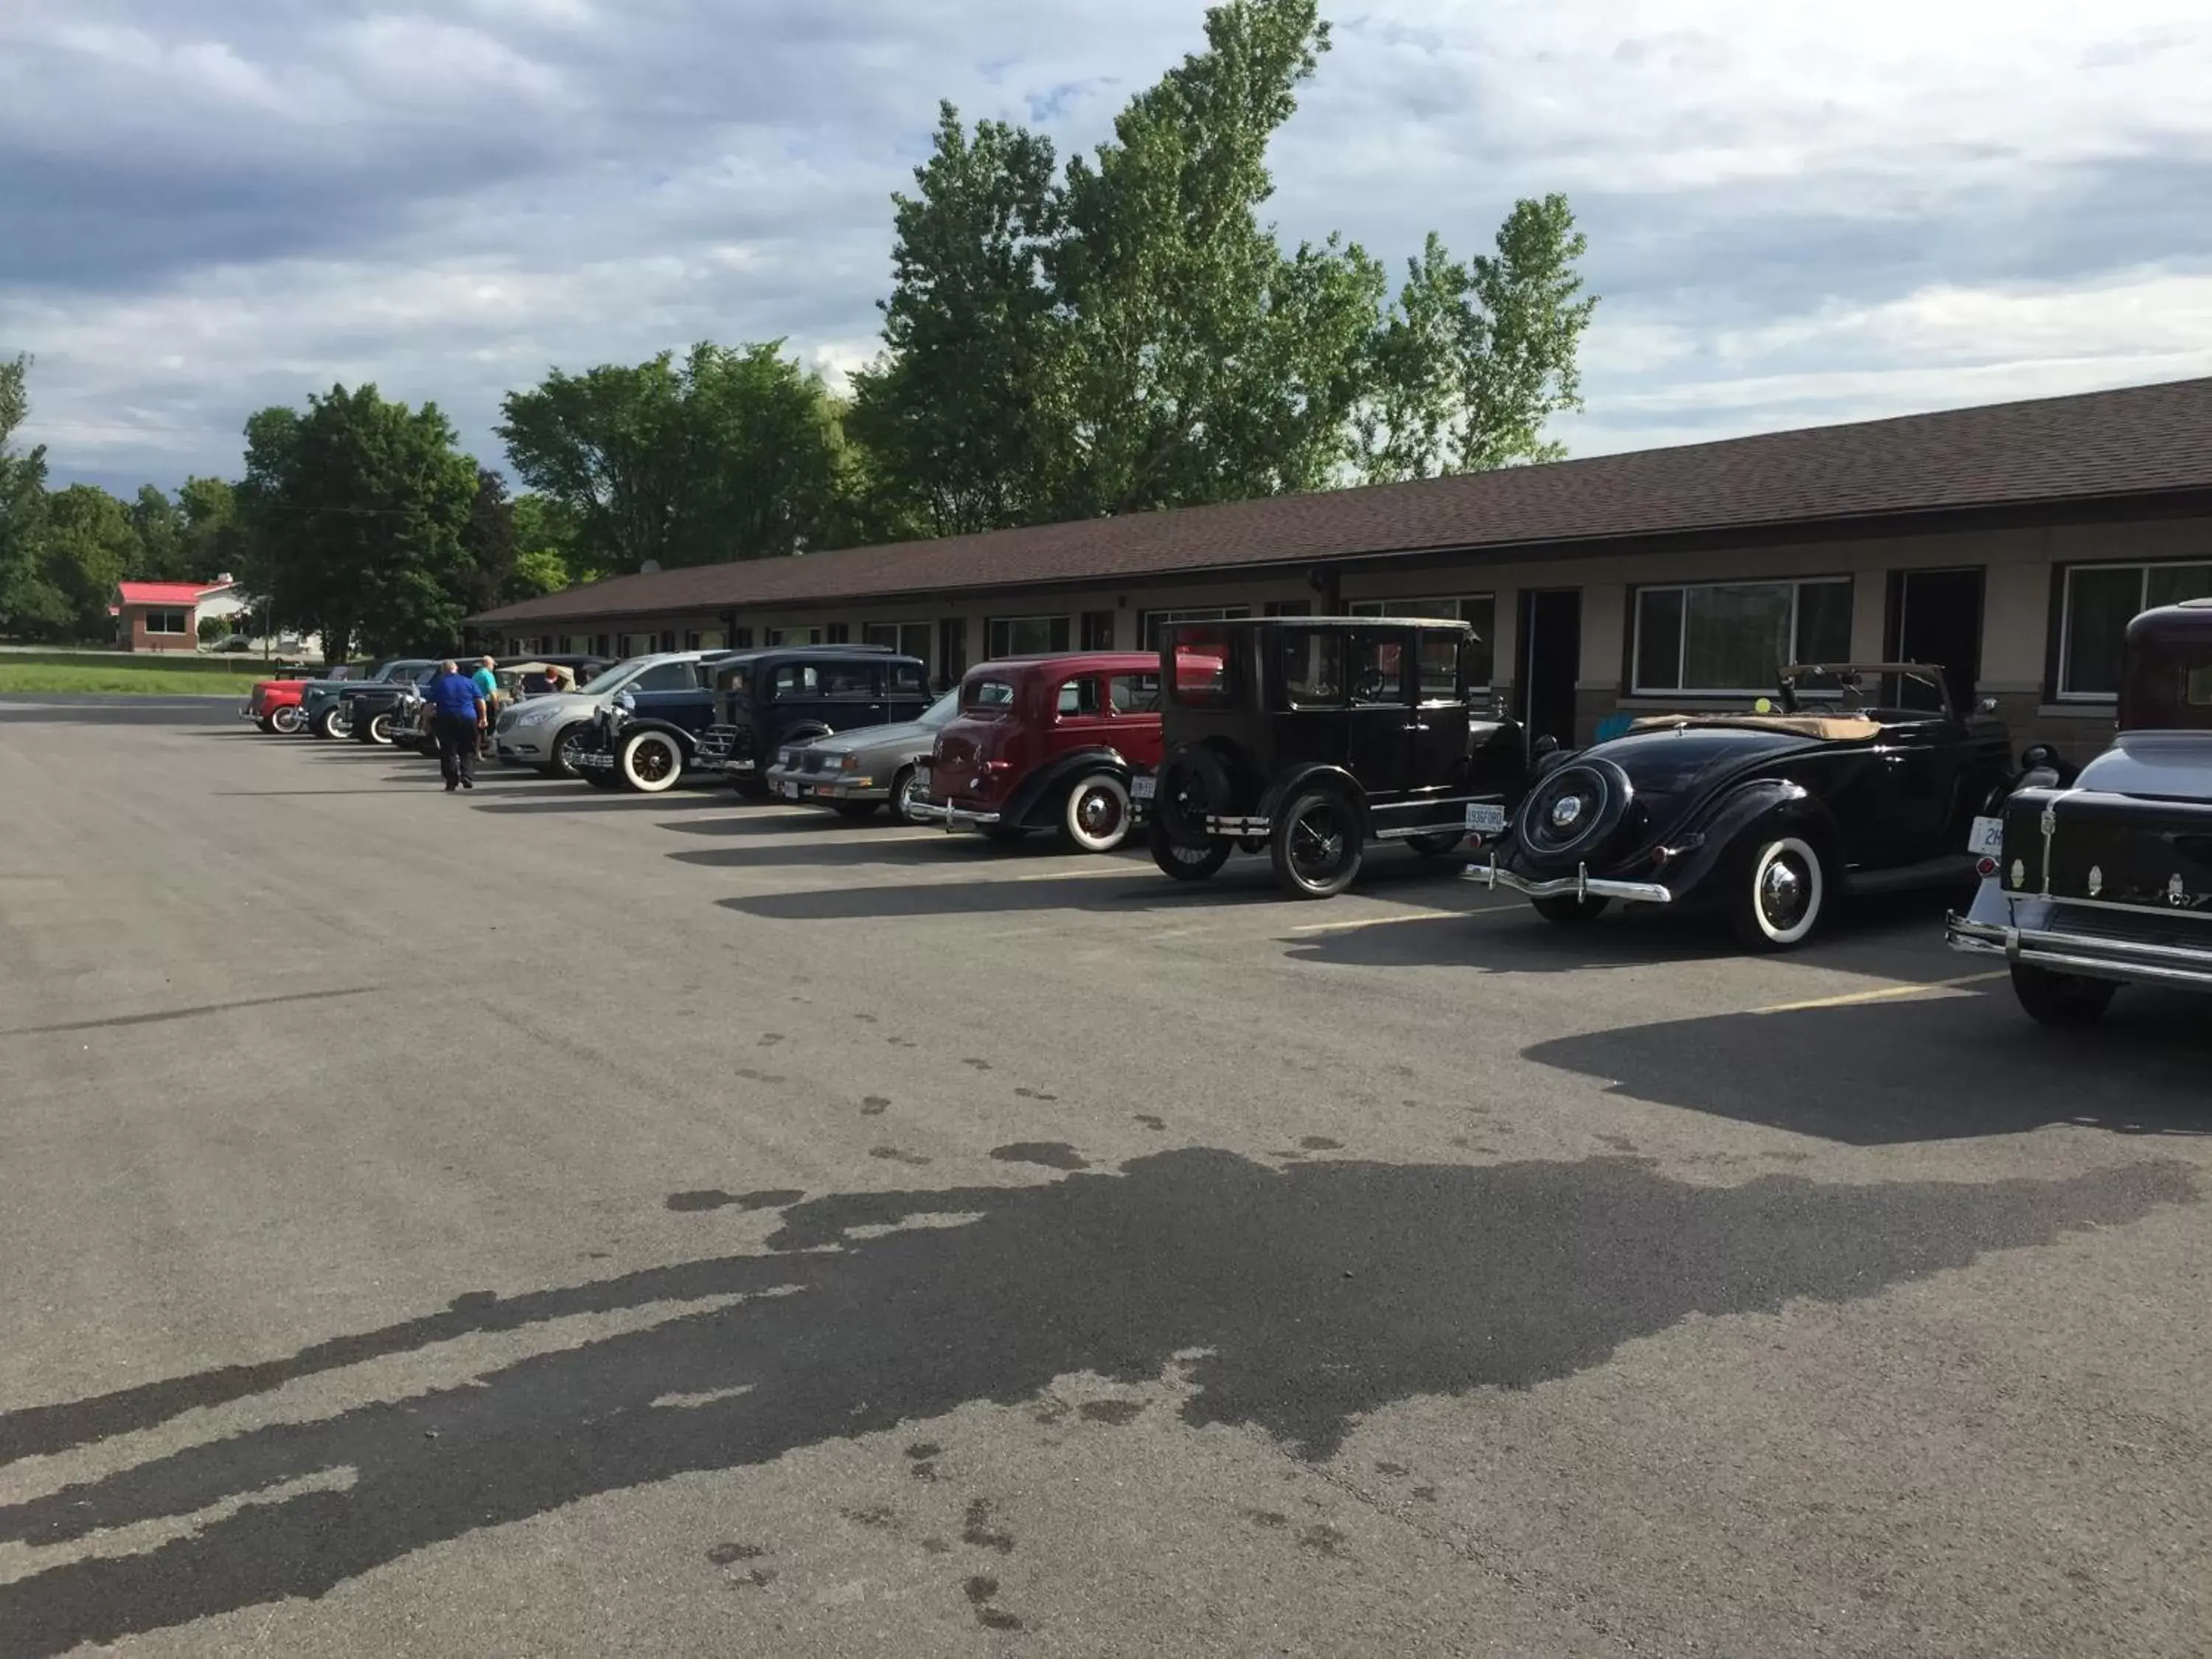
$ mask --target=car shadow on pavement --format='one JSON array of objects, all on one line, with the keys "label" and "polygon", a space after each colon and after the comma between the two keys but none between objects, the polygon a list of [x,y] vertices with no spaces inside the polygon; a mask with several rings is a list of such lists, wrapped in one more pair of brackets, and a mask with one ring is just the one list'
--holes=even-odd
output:
[{"label": "car shadow on pavement", "polygon": [[508,793],[532,797],[510,800],[477,800],[474,804],[478,811],[504,814],[682,811],[726,810],[727,802],[718,794],[691,795],[675,792],[653,796],[592,790],[589,786],[550,782],[542,797],[537,790],[517,789]]},{"label": "car shadow on pavement", "polygon": [[1525,1059],[1604,1080],[1608,1093],[1860,1146],[2014,1134],[2063,1123],[2133,1134],[2212,1134],[2212,1031],[2205,1024],[2202,998],[2173,993],[2124,990],[2102,1026],[2054,1031],[2033,1024],[2018,1008],[2008,988],[2001,982],[1971,994],[1718,1015],[1611,1030],[1548,1041],[1522,1050]]},{"label": "car shadow on pavement", "polygon": [[[834,1195],[787,1207],[765,1255],[719,1256],[510,1298],[483,1291],[413,1320],[319,1343],[294,1354],[0,1415],[0,1463],[94,1444],[307,1376],[486,1331],[512,1331],[575,1316],[690,1303],[640,1328],[542,1352],[450,1386],[250,1429],[142,1460],[0,1510],[0,1540],[48,1550],[108,1534],[97,1551],[0,1583],[10,1659],[34,1659],[289,1597],[312,1597],[439,1542],[688,1473],[756,1467],[800,1449],[888,1431],[975,1402],[1029,1403],[1072,1372],[1137,1385],[1185,1367],[1187,1424],[1257,1428],[1298,1457],[1327,1460],[1360,1417],[1413,1396],[1528,1387],[1602,1365],[1622,1344],[1694,1316],[1776,1312],[1796,1298],[1844,1304],[1995,1251],[2042,1246],[2075,1231],[2124,1224],[2197,1194],[2191,1171],[2165,1160],[2052,1180],[1842,1185],[1769,1175],[1732,1188],[1679,1183],[1633,1158],[1471,1166],[1333,1163],[1275,1170],[1225,1152],[1191,1147],[1041,1185]],[[191,1529],[132,1549],[112,1529],[190,1518]]]},{"label": "car shadow on pavement", "polygon": [[[836,836],[905,836],[918,832],[923,826],[899,823],[884,816],[854,820],[830,812],[762,803],[757,806],[740,801],[732,817],[695,819],[662,826],[679,834],[713,837],[734,837],[817,834]],[[732,804],[726,798],[723,804],[726,807]]]}]

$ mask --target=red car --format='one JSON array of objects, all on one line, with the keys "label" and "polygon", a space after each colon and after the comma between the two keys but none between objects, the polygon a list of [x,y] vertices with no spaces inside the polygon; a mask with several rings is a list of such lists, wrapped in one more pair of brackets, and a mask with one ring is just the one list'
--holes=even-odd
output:
[{"label": "red car", "polygon": [[1130,780],[1158,766],[1162,751],[1159,659],[1156,653],[1087,653],[984,663],[969,671],[962,683],[959,713],[939,731],[929,763],[909,787],[908,815],[915,820],[980,830],[992,838],[1013,840],[1036,830],[1055,829],[1072,848],[1103,854],[1119,846],[1133,824]]},{"label": "red car", "polygon": [[257,681],[252,686],[248,703],[240,710],[241,717],[253,720],[263,732],[291,735],[301,730],[305,721],[301,705],[306,675],[293,678]]}]

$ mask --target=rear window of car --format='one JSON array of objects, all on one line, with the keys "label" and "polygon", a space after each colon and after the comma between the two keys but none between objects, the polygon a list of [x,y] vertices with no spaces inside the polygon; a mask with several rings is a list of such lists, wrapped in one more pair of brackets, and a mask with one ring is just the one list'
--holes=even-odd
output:
[{"label": "rear window of car", "polygon": [[1176,626],[1169,635],[1168,650],[1172,674],[1170,696],[1178,705],[1201,708],[1229,707],[1234,698],[1234,653],[1229,631],[1201,625]]},{"label": "rear window of car", "polygon": [[877,695],[879,669],[876,664],[833,664],[825,665],[820,670],[820,683],[823,694],[829,696],[867,698]]},{"label": "rear window of car", "polygon": [[964,712],[989,714],[1011,709],[1015,701],[1014,688],[1011,682],[995,678],[984,678],[971,682],[963,689],[962,707]]},{"label": "rear window of car", "polygon": [[927,675],[922,665],[914,660],[889,664],[886,672],[890,694],[896,696],[921,696],[927,694]]},{"label": "rear window of car", "polygon": [[775,669],[770,678],[768,695],[771,702],[819,696],[820,678],[817,669],[813,665],[786,664]]}]

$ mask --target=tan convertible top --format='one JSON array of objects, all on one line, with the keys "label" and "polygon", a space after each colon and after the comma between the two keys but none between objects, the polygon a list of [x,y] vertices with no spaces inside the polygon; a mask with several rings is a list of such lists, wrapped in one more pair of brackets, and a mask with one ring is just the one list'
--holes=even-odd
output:
[{"label": "tan convertible top", "polygon": [[1882,729],[1877,722],[1865,717],[1748,714],[1673,714],[1638,718],[1632,723],[1632,731],[1645,731],[1681,726],[1722,726],[1765,730],[1834,742],[1867,742],[1879,736]]}]

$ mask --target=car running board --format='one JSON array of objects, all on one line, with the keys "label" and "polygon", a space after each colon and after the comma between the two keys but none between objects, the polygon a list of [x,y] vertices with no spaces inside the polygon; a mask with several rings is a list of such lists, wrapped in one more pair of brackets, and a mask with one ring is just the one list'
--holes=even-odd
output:
[{"label": "car running board", "polygon": [[1971,854],[1948,854],[1910,866],[1879,870],[1852,869],[1848,874],[1850,890],[1853,895],[1873,895],[1948,884],[1966,885],[1975,878],[1975,860]]}]

